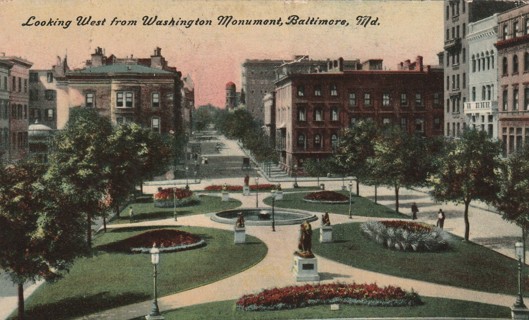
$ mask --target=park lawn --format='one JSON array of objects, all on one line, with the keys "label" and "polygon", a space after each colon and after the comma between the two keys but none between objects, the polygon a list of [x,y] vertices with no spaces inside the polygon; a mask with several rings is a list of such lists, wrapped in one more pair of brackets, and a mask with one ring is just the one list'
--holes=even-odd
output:
[{"label": "park lawn", "polygon": [[[199,196],[200,202],[194,205],[190,205],[176,208],[177,218],[181,216],[185,216],[215,212],[237,208],[237,207],[241,206],[241,202],[232,198],[230,201],[223,202],[220,196],[201,195]],[[135,221],[141,221],[165,219],[174,217],[174,208],[161,208],[155,207],[153,202],[137,201],[136,203],[132,204]],[[119,217],[114,217],[111,222],[115,224],[130,223],[129,210],[131,204],[122,210]]]},{"label": "park lawn", "polygon": [[[281,208],[287,208],[294,209],[317,212],[324,212],[328,211],[330,213],[348,215],[349,213],[349,203],[339,204],[335,204],[307,202],[302,198],[310,192],[283,193],[283,200],[279,200],[275,201],[275,206]],[[353,195],[351,199],[351,208],[352,216],[359,216],[383,218],[389,218],[408,219],[411,217],[401,214],[402,213],[396,214],[394,210],[380,204],[374,204],[371,200],[359,196]],[[272,206],[272,201],[270,195],[263,201],[268,205]],[[347,196],[349,196],[349,191],[337,191],[337,192]]]},{"label": "park lawn", "polygon": [[[94,240],[94,256],[77,259],[70,271],[64,278],[54,283],[46,283],[39,287],[26,301],[26,314],[28,319],[68,319],[94,313],[108,309],[152,299],[152,276],[153,268],[148,254],[107,253],[97,250],[97,246],[129,237],[151,229],[147,228],[124,228],[110,231]],[[206,246],[192,250],[161,254],[158,270],[158,295],[163,296],[179,292],[217,281],[243,271],[256,264],[264,258],[267,252],[267,246],[255,237],[247,236],[246,244],[233,245],[233,232],[214,229],[194,227],[182,227],[177,229],[199,235],[207,242]]]},{"label": "park lawn", "polygon": [[[161,312],[166,320],[191,319],[195,320],[228,319],[236,320],[241,319],[251,319],[255,320],[266,319],[317,319],[360,318],[381,317],[408,318],[421,317],[428,318],[447,317],[470,318],[510,318],[510,309],[507,307],[457,300],[439,298],[421,297],[424,303],[420,306],[408,307],[383,307],[361,306],[341,305],[339,310],[331,311],[329,305],[324,305],[280,311],[241,311],[235,310],[235,300],[209,303]],[[140,320],[145,318],[136,318]]]},{"label": "park lawn", "polygon": [[[517,291],[517,262],[512,259],[472,242],[462,241],[462,238],[449,234],[449,249],[441,252],[404,252],[388,249],[368,238],[362,233],[359,223],[333,225],[333,243],[319,243],[319,241],[313,241],[313,250],[316,254],[341,263],[358,268],[400,277],[488,292],[516,295]],[[320,228],[314,231],[313,239],[319,239]]]}]

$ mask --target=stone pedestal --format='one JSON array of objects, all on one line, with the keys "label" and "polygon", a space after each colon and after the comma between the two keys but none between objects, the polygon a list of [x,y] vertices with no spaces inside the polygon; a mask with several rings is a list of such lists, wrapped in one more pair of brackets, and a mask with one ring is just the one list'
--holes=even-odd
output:
[{"label": "stone pedestal", "polygon": [[529,320],[529,309],[525,308],[521,308],[511,307],[511,315],[513,320]]},{"label": "stone pedestal", "polygon": [[224,202],[229,201],[229,193],[227,192],[222,192],[222,201]]},{"label": "stone pedestal", "polygon": [[249,186],[245,186],[247,185],[243,186],[243,195],[245,196],[249,196],[250,194],[250,190]]},{"label": "stone pedestal", "polygon": [[234,243],[237,244],[245,243],[246,236],[245,235],[245,228],[235,228],[234,231]]},{"label": "stone pedestal", "polygon": [[332,242],[332,226],[322,226],[320,230],[320,243],[325,243]]},{"label": "stone pedestal", "polygon": [[318,272],[317,258],[305,258],[295,255],[294,254],[294,258],[293,262],[294,264],[292,268],[296,281],[319,281],[320,279]]},{"label": "stone pedestal", "polygon": [[148,315],[144,317],[146,318],[144,319],[149,320],[163,320],[165,319],[163,315],[151,316],[153,315]]},{"label": "stone pedestal", "polygon": [[276,191],[275,196],[275,200],[283,200],[283,192],[281,191]]}]

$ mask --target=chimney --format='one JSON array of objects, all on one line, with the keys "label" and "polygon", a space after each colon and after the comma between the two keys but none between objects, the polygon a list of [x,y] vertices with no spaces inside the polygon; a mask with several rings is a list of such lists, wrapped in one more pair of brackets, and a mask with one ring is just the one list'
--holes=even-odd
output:
[{"label": "chimney", "polygon": [[416,70],[417,70],[422,72],[424,68],[423,67],[423,57],[421,56],[417,56],[416,61]]},{"label": "chimney", "polygon": [[344,70],[344,60],[341,56],[338,60],[338,67],[340,72],[343,72]]},{"label": "chimney", "polygon": [[151,57],[151,68],[162,69],[164,68],[164,59],[161,55],[161,49],[160,47],[156,47],[154,51],[154,53]]},{"label": "chimney", "polygon": [[97,47],[94,53],[94,54],[91,55],[91,66],[94,67],[98,67],[103,65],[103,59],[104,57],[103,50],[101,47]]}]

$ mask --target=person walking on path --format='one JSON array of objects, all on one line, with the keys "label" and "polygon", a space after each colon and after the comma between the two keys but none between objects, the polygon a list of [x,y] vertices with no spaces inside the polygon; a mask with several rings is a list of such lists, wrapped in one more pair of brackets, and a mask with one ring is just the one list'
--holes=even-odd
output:
[{"label": "person walking on path", "polygon": [[415,202],[414,201],[411,207],[412,215],[412,219],[415,220],[417,219],[417,212],[419,211],[417,206]]},{"label": "person walking on path", "polygon": [[438,227],[442,229],[444,228],[445,213],[444,213],[442,209],[439,209],[438,215],[437,226]]},{"label": "person walking on path", "polygon": [[132,206],[131,205],[129,212],[129,221],[130,223],[134,222],[134,214]]}]

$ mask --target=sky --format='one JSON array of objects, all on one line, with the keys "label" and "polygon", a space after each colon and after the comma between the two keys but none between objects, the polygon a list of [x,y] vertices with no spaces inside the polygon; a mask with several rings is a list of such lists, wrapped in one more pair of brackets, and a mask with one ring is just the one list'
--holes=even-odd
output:
[{"label": "sky", "polygon": [[[33,63],[33,69],[50,69],[57,61],[57,56],[63,57],[67,54],[69,66],[80,69],[97,47],[103,48],[107,56],[113,54],[119,57],[149,57],[157,46],[162,48],[162,55],[185,76],[190,75],[195,85],[195,106],[211,103],[223,108],[225,99],[225,84],[232,80],[240,91],[241,65],[246,59],[290,59],[295,55],[307,55],[312,59],[358,59],[362,61],[372,58],[383,59],[385,68],[394,69],[399,62],[422,55],[425,64],[438,65],[437,53],[443,50],[443,1],[394,1],[372,0],[368,1],[272,0],[265,1],[183,0],[0,0],[0,54],[23,57]],[[269,25],[221,25],[221,17],[230,17],[234,20],[260,21]],[[185,22],[189,25],[144,25],[144,17],[164,22]],[[328,20],[339,21],[332,25],[310,25],[311,18],[317,21]],[[89,17],[94,24],[78,25],[79,16],[85,22]],[[357,23],[370,19],[365,26]],[[369,17],[359,21],[359,17]]]}]

